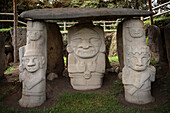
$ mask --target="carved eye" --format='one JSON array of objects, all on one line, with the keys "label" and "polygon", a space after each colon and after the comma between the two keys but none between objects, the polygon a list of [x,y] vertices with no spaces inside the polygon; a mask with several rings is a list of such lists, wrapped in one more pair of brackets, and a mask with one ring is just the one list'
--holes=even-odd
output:
[{"label": "carved eye", "polygon": [[94,41],[94,43],[100,40],[98,39],[100,38],[91,38],[90,41],[91,42],[93,43]]},{"label": "carved eye", "polygon": [[148,62],[148,58],[147,57],[143,57],[142,59],[143,63],[147,63]]},{"label": "carved eye", "polygon": [[70,41],[73,41],[75,43],[81,43],[82,41],[82,39],[81,38],[77,38]]},{"label": "carved eye", "polygon": [[132,57],[131,59],[130,57],[130,61],[133,63],[137,63],[137,58],[136,57]]}]

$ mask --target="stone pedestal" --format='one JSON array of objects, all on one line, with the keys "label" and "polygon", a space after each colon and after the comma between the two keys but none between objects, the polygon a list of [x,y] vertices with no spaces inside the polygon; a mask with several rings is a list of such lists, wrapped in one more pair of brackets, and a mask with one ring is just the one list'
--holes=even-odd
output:
[{"label": "stone pedestal", "polygon": [[20,64],[19,68],[20,72],[19,74],[19,78],[22,83],[22,97],[19,101],[20,106],[25,107],[33,107],[40,106],[46,99],[46,79],[47,59],[47,43],[47,32],[45,24],[43,22],[33,21],[28,21],[27,24],[27,41],[26,45],[20,48],[19,51]]},{"label": "stone pedestal", "polygon": [[68,68],[69,76],[71,80],[71,84],[74,89],[81,90],[88,90],[100,88],[102,85],[102,79],[104,75],[105,69],[105,49],[104,36],[104,32],[102,28],[100,27],[93,26],[92,23],[84,23],[76,25],[68,30],[68,43],[67,50],[69,54],[68,57]]},{"label": "stone pedestal", "polygon": [[149,48],[146,44],[145,33],[143,22],[137,19],[128,19],[130,20],[125,20],[123,23],[123,48],[124,62],[124,66],[122,72],[122,80],[124,85],[125,93],[125,100],[131,103],[140,104],[146,104],[151,102],[155,100],[154,99],[151,95],[151,81],[152,83],[155,79],[155,75],[156,69],[152,66],[149,65],[150,61],[150,56]]}]

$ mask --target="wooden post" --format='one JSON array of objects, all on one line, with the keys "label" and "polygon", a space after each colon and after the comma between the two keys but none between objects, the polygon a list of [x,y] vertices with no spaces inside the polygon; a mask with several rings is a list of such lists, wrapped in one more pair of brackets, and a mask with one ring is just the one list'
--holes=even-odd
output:
[{"label": "wooden post", "polygon": [[106,25],[104,21],[103,25],[104,23],[104,32],[106,29]]},{"label": "wooden post", "polygon": [[[151,0],[149,0],[149,8],[151,12],[152,10],[152,4]],[[154,17],[150,16],[150,25],[153,25],[153,18]]]},{"label": "wooden post", "polygon": [[66,31],[66,22],[64,22],[64,31]]},{"label": "wooden post", "polygon": [[17,54],[18,50],[17,45],[17,23],[18,19],[17,10],[17,4],[16,6],[17,0],[13,0],[13,6],[14,20],[14,29],[13,27],[14,33],[14,37],[13,35],[14,41],[14,63],[18,62],[17,61]]}]

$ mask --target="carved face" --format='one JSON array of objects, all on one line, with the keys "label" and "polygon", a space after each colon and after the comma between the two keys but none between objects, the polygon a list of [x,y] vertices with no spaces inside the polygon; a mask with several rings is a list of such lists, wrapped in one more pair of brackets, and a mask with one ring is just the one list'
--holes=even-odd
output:
[{"label": "carved face", "polygon": [[144,29],[141,27],[132,27],[127,29],[129,29],[130,36],[134,38],[139,38],[143,36],[144,34]]},{"label": "carved face", "polygon": [[38,70],[40,68],[41,68],[44,63],[44,57],[42,56],[25,56],[27,57],[23,57],[23,60],[22,58],[24,65],[24,66],[27,70],[29,72],[34,72]]},{"label": "carved face", "polygon": [[91,29],[84,28],[86,29],[83,29],[74,34],[71,38],[70,43],[71,47],[76,55],[82,58],[87,58],[94,57],[98,52],[102,42],[101,41],[100,37],[98,36],[97,32],[96,32]]},{"label": "carved face", "polygon": [[39,39],[40,39],[42,32],[40,31],[27,31],[27,36],[30,40],[35,41]]},{"label": "carved face", "polygon": [[139,53],[141,54],[137,53],[133,54],[134,53],[130,53],[131,55],[129,57],[128,62],[128,66],[134,70],[137,71],[142,71],[146,69],[149,65],[149,61],[150,57],[149,54]]}]

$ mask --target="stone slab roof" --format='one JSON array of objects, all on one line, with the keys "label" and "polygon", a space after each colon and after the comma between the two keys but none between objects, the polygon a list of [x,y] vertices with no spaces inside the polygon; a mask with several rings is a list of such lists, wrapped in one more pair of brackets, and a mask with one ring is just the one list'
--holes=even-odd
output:
[{"label": "stone slab roof", "polygon": [[131,9],[127,8],[46,8],[44,9],[37,9],[26,11],[20,14],[20,17],[25,18],[29,18],[35,20],[74,20],[89,19],[94,20],[111,19],[131,17],[136,17],[153,15],[153,12],[148,11],[144,10]]}]

